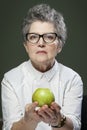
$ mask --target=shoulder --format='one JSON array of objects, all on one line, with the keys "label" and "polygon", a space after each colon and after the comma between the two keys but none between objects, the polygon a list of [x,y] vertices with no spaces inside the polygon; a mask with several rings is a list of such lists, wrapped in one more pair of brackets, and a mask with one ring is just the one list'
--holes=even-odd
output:
[{"label": "shoulder", "polygon": [[62,88],[64,85],[64,89],[65,88],[67,92],[70,92],[71,89],[74,93],[77,93],[77,96],[79,92],[79,95],[83,93],[83,82],[81,77],[77,72],[70,68],[66,66],[64,66],[64,65],[59,63],[58,67],[59,65],[59,79],[61,83]]},{"label": "shoulder", "polygon": [[60,63],[58,63],[59,65],[58,64],[59,68],[59,75],[63,81],[64,80],[70,81],[73,80],[77,80],[82,82],[81,76],[75,71],[69,67],[66,66]]},{"label": "shoulder", "polygon": [[60,72],[64,74],[64,75],[68,75],[69,74],[73,75],[77,74],[78,76],[78,73],[71,68],[64,65],[60,63],[59,62],[59,66]]},{"label": "shoulder", "polygon": [[13,83],[11,84],[16,84],[17,82],[17,84],[21,82],[23,80],[24,76],[24,70],[26,67],[28,63],[28,61],[21,63],[20,65],[12,69],[4,74],[4,79],[8,82]]}]

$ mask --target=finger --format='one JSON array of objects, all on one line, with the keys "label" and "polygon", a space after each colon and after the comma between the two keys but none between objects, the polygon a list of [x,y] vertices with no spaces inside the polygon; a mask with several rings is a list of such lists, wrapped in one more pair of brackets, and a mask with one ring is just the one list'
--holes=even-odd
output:
[{"label": "finger", "polygon": [[48,110],[45,110],[49,108],[47,107],[49,106],[45,105],[38,110],[38,114],[43,118],[46,119],[50,118],[50,114],[49,116],[48,112],[45,112]]},{"label": "finger", "polygon": [[51,120],[55,118],[55,112],[52,110],[46,105],[45,105],[40,109],[39,109],[38,113],[40,117],[42,117],[46,122],[50,122]]},{"label": "finger", "polygon": [[29,104],[26,105],[25,110],[27,112],[33,112],[38,105],[38,103],[36,102]]},{"label": "finger", "polygon": [[51,106],[49,107],[52,109],[56,111],[57,113],[60,112],[61,107],[55,102],[52,102]]},{"label": "finger", "polygon": [[41,120],[42,121],[46,123],[50,123],[50,119],[51,119],[49,115],[43,111],[39,111],[38,114]]},{"label": "finger", "polygon": [[43,106],[45,107],[41,107],[38,111],[38,113],[41,117],[45,118],[46,116],[46,114],[44,110],[47,106]]},{"label": "finger", "polygon": [[52,108],[46,107],[44,105],[43,110],[50,118],[54,118],[55,114],[54,110],[50,109]]}]

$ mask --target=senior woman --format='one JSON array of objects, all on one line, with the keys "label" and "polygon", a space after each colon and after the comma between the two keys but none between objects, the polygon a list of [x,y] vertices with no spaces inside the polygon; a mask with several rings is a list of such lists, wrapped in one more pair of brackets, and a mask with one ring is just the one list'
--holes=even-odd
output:
[{"label": "senior woman", "polygon": [[[74,71],[58,62],[55,57],[61,52],[62,48],[65,43],[67,34],[66,27],[63,16],[58,12],[57,11],[46,4],[41,4],[33,7],[29,9],[27,15],[24,19],[22,29],[23,36],[24,40],[23,43],[27,53],[29,57],[29,60],[24,62],[22,64],[6,73],[5,73],[4,77],[2,81],[2,101],[3,121],[3,130],[80,130],[81,124],[81,107],[83,91],[83,84],[80,76]],[[32,94],[35,90],[35,89],[40,87],[44,87],[48,88],[52,90],[55,96],[55,102],[52,102],[51,106],[44,105],[37,110],[36,109],[37,105],[38,107],[38,102],[36,102],[32,103]]]}]

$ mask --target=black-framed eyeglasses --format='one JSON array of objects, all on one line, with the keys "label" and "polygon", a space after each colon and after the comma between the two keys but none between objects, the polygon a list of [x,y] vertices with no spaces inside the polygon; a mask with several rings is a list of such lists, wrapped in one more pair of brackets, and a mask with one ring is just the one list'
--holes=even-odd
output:
[{"label": "black-framed eyeglasses", "polygon": [[26,40],[33,44],[39,43],[38,42],[40,39],[41,37],[46,44],[50,44],[54,42],[56,38],[57,37],[58,37],[56,33],[46,33],[41,35],[36,33],[27,33],[26,36]]}]

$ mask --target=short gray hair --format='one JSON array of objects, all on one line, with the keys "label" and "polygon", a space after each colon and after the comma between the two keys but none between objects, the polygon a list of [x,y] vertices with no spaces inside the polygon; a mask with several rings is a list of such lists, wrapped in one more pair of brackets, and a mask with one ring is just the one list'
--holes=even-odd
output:
[{"label": "short gray hair", "polygon": [[55,9],[50,7],[49,5],[45,4],[40,4],[38,5],[33,6],[35,7],[30,8],[28,12],[26,17],[25,17],[22,25],[22,29],[23,39],[26,40],[25,37],[26,33],[28,33],[31,25],[32,23],[39,20],[40,21],[44,22],[48,22],[53,23],[58,35],[59,36],[60,36],[63,46],[66,40],[67,34],[67,32],[66,26],[64,20],[64,19],[61,13],[57,12]]}]

